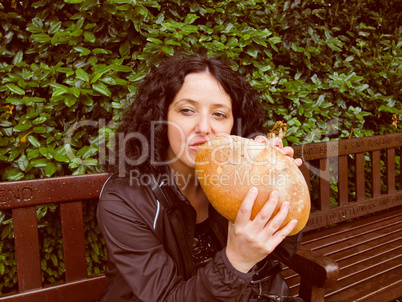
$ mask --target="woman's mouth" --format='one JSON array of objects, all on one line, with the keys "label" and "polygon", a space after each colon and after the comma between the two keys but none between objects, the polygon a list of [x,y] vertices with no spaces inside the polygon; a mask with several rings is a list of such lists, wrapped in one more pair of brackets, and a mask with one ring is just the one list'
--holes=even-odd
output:
[{"label": "woman's mouth", "polygon": [[207,140],[201,140],[197,141],[189,146],[190,150],[196,151],[197,152],[200,148],[201,146],[207,142]]}]

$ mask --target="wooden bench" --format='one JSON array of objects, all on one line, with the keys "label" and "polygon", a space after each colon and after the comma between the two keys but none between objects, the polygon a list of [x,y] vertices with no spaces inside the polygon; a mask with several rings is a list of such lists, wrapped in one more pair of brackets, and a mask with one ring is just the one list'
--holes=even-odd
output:
[{"label": "wooden bench", "polygon": [[[340,274],[336,283],[315,288],[315,284],[305,285],[303,280],[318,281],[322,277],[314,275],[307,277],[310,272],[303,272],[304,259],[300,259],[300,266],[297,270],[302,277],[300,295],[307,301],[321,301],[324,295],[326,301],[371,301],[380,302],[391,301],[402,296],[402,176],[400,162],[402,151],[402,133],[394,134],[314,144],[295,147],[295,157],[301,157],[306,161],[301,169],[311,188],[313,210],[305,230],[301,253],[312,251],[336,261],[340,268]],[[294,294],[299,292],[300,276],[290,269],[284,272]],[[330,204],[331,197],[336,203]]]},{"label": "wooden bench", "polygon": [[[15,244],[18,278],[18,292],[0,296],[0,301],[97,301],[104,285],[104,275],[88,277],[85,256],[85,241],[83,227],[82,202],[89,200],[95,202],[108,175],[103,173],[88,175],[63,177],[0,183],[0,210],[11,210],[14,221]],[[321,171],[319,198],[316,202],[317,210],[312,213],[306,229],[309,231],[299,252],[287,264],[290,268],[285,273],[295,295],[300,291],[300,296],[307,301],[323,301],[323,296],[337,291],[339,287],[354,287],[354,283],[344,282],[343,269],[348,264],[341,263],[341,281],[335,284],[340,269],[335,261],[340,259],[326,250],[335,251],[330,242],[344,242],[342,259],[348,259],[347,254],[352,252],[352,248],[346,247],[355,240],[340,233],[329,232],[323,227],[382,210],[394,208],[401,204],[401,190],[395,191],[395,169],[392,170],[392,161],[395,157],[395,147],[402,146],[402,134],[383,137],[353,140],[342,142],[323,143],[307,145],[296,149],[296,155],[308,161],[318,160]],[[340,175],[346,174],[345,158],[361,150],[353,146],[359,142],[364,142],[364,151],[373,151],[376,159],[379,155],[377,147],[368,147],[376,141],[381,148],[385,145],[379,142],[387,142],[388,166],[388,192],[384,194],[379,191],[380,182],[377,176],[379,162],[373,165],[375,180],[374,198],[366,199],[361,195],[365,190],[361,182],[358,182],[358,203],[346,200],[348,183],[340,176],[339,188],[340,199],[339,207],[329,208],[330,192],[327,171],[329,159],[337,157],[336,147],[343,150],[339,157]],[[65,266],[65,282],[48,286],[42,286],[41,276],[38,231],[36,216],[36,205],[59,203],[63,238]],[[314,184],[307,162],[302,168],[308,183]],[[371,242],[374,250],[380,249],[380,244],[368,233],[366,241]],[[388,218],[388,212],[369,218],[381,224],[384,218]],[[389,284],[389,290],[393,289],[396,297],[401,291]],[[378,235],[376,225],[367,229]],[[362,160],[361,155],[357,155],[359,170]],[[366,278],[371,277],[374,273],[368,272]],[[362,219],[351,223],[359,225]],[[361,258],[359,262],[364,268],[365,264]],[[353,301],[341,299],[332,301]],[[341,230],[341,224],[335,228]],[[323,257],[326,252],[330,257]],[[319,228],[323,230],[310,231]]]},{"label": "wooden bench", "polygon": [[[104,286],[104,274],[88,278],[85,247],[83,211],[82,201],[97,201],[102,186],[108,176],[107,174],[94,174],[90,175],[74,176],[0,183],[0,210],[11,210],[13,219],[15,248],[17,265],[18,287],[18,293],[7,294],[0,296],[0,301],[52,302],[61,301],[97,301]],[[65,283],[49,286],[42,286],[37,217],[35,206],[54,203],[59,204],[62,230],[65,273]]]}]

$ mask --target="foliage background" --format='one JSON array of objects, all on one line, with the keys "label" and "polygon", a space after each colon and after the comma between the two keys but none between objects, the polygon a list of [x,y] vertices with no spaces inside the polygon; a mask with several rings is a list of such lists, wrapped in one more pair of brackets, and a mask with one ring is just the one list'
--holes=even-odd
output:
[{"label": "foliage background", "polygon": [[[122,112],[136,90],[136,85],[147,73],[150,67],[177,53],[203,53],[228,56],[231,60],[232,67],[240,71],[261,94],[261,99],[271,118],[266,124],[272,128],[277,120],[287,123],[285,143],[295,144],[389,133],[401,131],[402,100],[402,25],[396,21],[402,19],[402,2],[397,0],[382,1],[370,0],[286,0],[220,0],[183,1],[179,0],[146,1],[142,0],[4,0],[0,5],[0,172],[3,181],[101,172],[105,142],[113,132]],[[51,222],[57,215],[57,208],[38,208],[38,217],[43,223],[43,252],[49,260],[43,264],[43,277],[46,282],[58,281],[63,275],[63,262],[57,237],[57,224]],[[12,251],[12,220],[7,212],[0,212],[0,293],[15,288],[15,262]],[[88,260],[95,273],[103,267],[106,256],[92,216],[87,232],[95,243],[91,245]]]}]

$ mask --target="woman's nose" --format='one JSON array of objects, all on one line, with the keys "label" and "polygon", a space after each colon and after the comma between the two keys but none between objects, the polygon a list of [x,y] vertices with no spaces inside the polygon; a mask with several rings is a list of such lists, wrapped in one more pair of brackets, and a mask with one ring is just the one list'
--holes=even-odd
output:
[{"label": "woman's nose", "polygon": [[195,128],[196,133],[206,134],[210,134],[211,132],[211,126],[210,121],[207,115],[201,114],[197,122],[196,129]]}]

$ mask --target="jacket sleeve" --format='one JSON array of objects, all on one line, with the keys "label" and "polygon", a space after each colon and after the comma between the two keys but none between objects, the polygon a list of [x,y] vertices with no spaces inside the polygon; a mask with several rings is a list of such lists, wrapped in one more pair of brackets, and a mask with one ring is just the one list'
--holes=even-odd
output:
[{"label": "jacket sleeve", "polygon": [[[179,274],[175,263],[165,250],[163,243],[159,237],[143,218],[156,213],[147,213],[158,208],[146,207],[139,209],[133,207],[118,195],[106,192],[100,199],[98,207],[98,221],[108,249],[108,256],[114,270],[113,274],[121,276],[136,298],[143,301],[237,301],[245,291],[252,278],[252,274],[241,273],[232,267],[226,256],[225,250],[220,251],[207,265],[199,269],[195,276],[185,281]],[[113,287],[113,282],[107,286]]]}]

